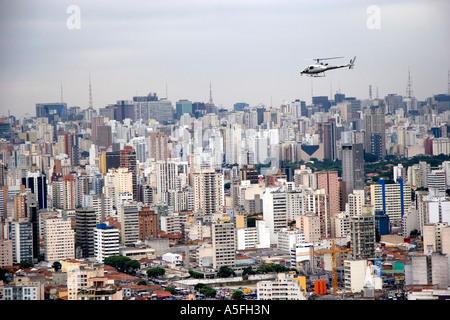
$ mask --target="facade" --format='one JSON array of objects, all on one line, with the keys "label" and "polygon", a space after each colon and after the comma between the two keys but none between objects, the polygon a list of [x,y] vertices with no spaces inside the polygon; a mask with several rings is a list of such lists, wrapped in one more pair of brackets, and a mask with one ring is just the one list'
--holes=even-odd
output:
[{"label": "facade", "polygon": [[398,179],[398,182],[394,184],[386,184],[384,180],[380,179],[377,184],[371,185],[371,204],[375,207],[375,211],[382,211],[389,216],[390,221],[400,221],[408,209],[411,204],[411,187],[407,184],[403,184],[403,179]]},{"label": "facade", "polygon": [[102,223],[97,225],[94,232],[94,251],[95,261],[96,261],[102,264],[107,257],[119,255],[119,250],[120,230],[109,225]]},{"label": "facade", "polygon": [[270,248],[270,235],[269,230],[264,220],[258,220],[255,227],[248,227],[236,228],[237,242],[237,250],[244,250],[258,248]]},{"label": "facade", "polygon": [[295,274],[285,273],[278,273],[276,279],[272,281],[257,281],[257,300],[307,300],[302,287],[300,280],[296,278]]},{"label": "facade", "polygon": [[364,259],[369,259],[374,257],[375,249],[375,218],[372,206],[364,206],[361,215],[350,216],[350,225],[351,239],[353,250],[353,257],[355,260]]},{"label": "facade", "polygon": [[149,138],[150,141],[149,146],[149,157],[155,160],[156,161],[166,161],[168,157],[167,142],[167,135],[163,132],[151,132]]},{"label": "facade", "polygon": [[344,260],[344,277],[345,291],[355,293],[360,292],[364,290],[364,281],[366,277],[367,260],[364,259],[360,260]]},{"label": "facade", "polygon": [[340,211],[340,204],[338,175],[338,171],[324,171],[320,172],[314,172],[315,178],[315,189],[324,189],[328,196],[328,202],[329,214],[332,215]]},{"label": "facade", "polygon": [[194,172],[193,176],[194,200],[194,207],[195,211],[202,211],[206,215],[212,215],[216,213],[222,213],[224,203],[223,176],[221,173],[217,173],[212,169],[201,169]]},{"label": "facade", "polygon": [[376,106],[372,106],[364,110],[364,124],[365,128],[364,139],[364,149],[366,153],[370,153],[376,156],[378,160],[383,160],[386,154],[385,127],[385,118],[384,109],[385,109],[383,105]]},{"label": "facade", "polygon": [[84,208],[80,209],[77,209],[75,215],[75,224],[76,228],[75,239],[75,246],[77,251],[76,258],[81,257],[85,258],[94,257],[94,231],[96,227],[97,223],[97,215],[96,211],[92,208]]},{"label": "facade", "polygon": [[235,266],[236,252],[236,230],[233,223],[226,222],[220,221],[212,224],[212,240],[213,262],[213,268],[218,269],[222,266],[227,266],[232,268]]},{"label": "facade", "polygon": [[126,202],[121,208],[120,211],[121,233],[121,237],[120,241],[121,245],[130,246],[139,241],[139,213],[137,205],[133,203]]},{"label": "facade", "polygon": [[12,266],[13,264],[13,250],[12,241],[7,239],[0,239],[0,268],[1,268],[5,266]]},{"label": "facade", "polygon": [[75,233],[71,225],[71,220],[61,218],[51,217],[44,220],[44,254],[46,261],[60,261],[66,259],[75,259]]},{"label": "facade", "polygon": [[287,227],[287,209],[286,192],[281,188],[267,188],[263,196],[263,215],[267,225],[270,231],[270,244],[277,244],[278,239],[277,234],[280,230]]},{"label": "facade", "polygon": [[139,212],[138,216],[139,220],[139,240],[144,241],[149,238],[158,238],[158,217],[156,213],[148,207],[143,207]]},{"label": "facade", "polygon": [[346,184],[346,195],[351,194],[356,189],[364,189],[365,185],[364,155],[363,145],[359,143],[354,144],[347,144],[342,146],[342,179]]},{"label": "facade", "polygon": [[21,222],[15,221],[10,223],[10,239],[12,242],[13,258],[13,262],[19,264],[25,262],[33,262],[33,228],[31,222]]}]

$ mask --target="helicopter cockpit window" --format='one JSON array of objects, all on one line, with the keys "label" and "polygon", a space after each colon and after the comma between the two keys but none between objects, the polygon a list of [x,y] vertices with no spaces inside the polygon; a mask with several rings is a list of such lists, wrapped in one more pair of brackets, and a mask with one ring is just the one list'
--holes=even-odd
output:
[{"label": "helicopter cockpit window", "polygon": [[313,67],[315,66],[310,66],[309,68],[310,70],[315,68]]}]

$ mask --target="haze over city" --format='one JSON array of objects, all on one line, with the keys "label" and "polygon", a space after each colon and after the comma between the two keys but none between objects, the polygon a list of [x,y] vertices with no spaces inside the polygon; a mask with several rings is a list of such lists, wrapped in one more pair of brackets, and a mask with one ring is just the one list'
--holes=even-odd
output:
[{"label": "haze over city", "polygon": [[[209,98],[211,84],[214,102],[217,106],[231,109],[235,102],[278,106],[284,101],[300,99],[310,102],[312,96],[330,96],[338,91],[362,99],[369,98],[368,87],[372,86],[373,94],[382,97],[390,93],[405,95],[409,69],[411,73],[413,94],[416,98],[422,100],[435,94],[447,93],[450,46],[448,41],[449,21],[447,15],[450,8],[448,1],[251,1],[197,1],[38,1],[3,1],[0,13],[0,63],[2,71],[0,79],[0,93],[3,99],[0,114],[34,115],[36,102],[60,102],[63,87],[63,100],[70,106],[89,107],[89,76],[91,80],[94,109],[134,96],[156,92],[160,98],[167,96],[173,103],[180,99],[206,102]],[[356,67],[352,70],[344,69],[331,71],[323,78],[300,77],[299,72],[315,58],[344,56],[331,63],[344,64],[357,55]],[[73,12],[67,9],[72,5],[79,9],[77,28],[69,28]]]}]

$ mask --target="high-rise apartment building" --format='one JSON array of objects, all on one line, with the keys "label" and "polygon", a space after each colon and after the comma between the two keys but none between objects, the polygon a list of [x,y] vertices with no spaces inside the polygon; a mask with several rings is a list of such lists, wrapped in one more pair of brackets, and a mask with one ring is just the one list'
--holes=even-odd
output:
[{"label": "high-rise apartment building", "polygon": [[297,216],[296,219],[296,227],[302,231],[305,236],[305,242],[310,243],[318,243],[321,238],[320,217],[312,213],[306,213],[305,215]]},{"label": "high-rise apartment building", "polygon": [[147,206],[145,206],[140,210],[138,215],[139,221],[139,240],[143,241],[143,242],[147,239],[153,239],[158,237],[158,215],[152,210]]},{"label": "high-rise apartment building", "polygon": [[50,217],[44,220],[44,256],[46,261],[60,261],[66,259],[75,259],[75,233],[71,225],[71,219],[66,219],[54,217]]},{"label": "high-rise apartment building", "polygon": [[75,226],[76,228],[75,239],[76,257],[89,258],[94,257],[94,231],[97,224],[97,212],[92,208],[80,208],[76,209],[75,216]]},{"label": "high-rise apartment building", "polygon": [[119,254],[120,230],[114,227],[103,223],[97,225],[94,231],[94,251],[95,261],[103,264],[107,257],[120,255]]},{"label": "high-rise apartment building", "polygon": [[315,189],[324,189],[328,196],[328,202],[329,200],[328,206],[330,215],[334,215],[340,211],[340,204],[339,187],[340,187],[338,179],[338,171],[322,171],[314,173],[315,179]]},{"label": "high-rise apartment building", "polygon": [[360,215],[350,216],[350,225],[351,239],[353,251],[353,257],[355,260],[364,259],[369,259],[374,258],[375,248],[375,218],[372,206],[364,206]]},{"label": "high-rise apartment building", "polygon": [[201,169],[194,172],[193,177],[194,199],[194,209],[197,211],[202,211],[206,215],[211,215],[223,212],[224,200],[224,190],[223,175],[220,173],[216,173],[214,169]]},{"label": "high-rise apartment building", "polygon": [[139,241],[139,213],[137,205],[133,203],[129,203],[125,202],[120,210],[121,234],[121,244],[126,246],[130,246]]},{"label": "high-rise apartment building", "polygon": [[288,273],[278,273],[275,280],[262,281],[258,281],[257,286],[258,300],[307,300],[304,291],[307,288],[303,288],[299,279],[294,274]]},{"label": "high-rise apartment building", "polygon": [[377,184],[371,185],[371,203],[374,207],[376,211],[382,211],[389,216],[389,221],[400,221],[408,209],[411,204],[411,187],[407,184],[403,184],[403,179],[398,179],[396,184],[386,184],[384,180],[380,179]]},{"label": "high-rise apartment building", "polygon": [[365,204],[365,190],[354,190],[353,193],[349,194],[348,197],[348,213],[350,217],[363,214],[362,213],[363,207]]},{"label": "high-rise apartment building", "polygon": [[136,151],[130,146],[126,146],[121,150],[120,151],[120,167],[123,168],[128,168],[128,171],[132,173],[132,188],[133,200],[138,201],[139,201],[139,193],[137,165],[137,160]]},{"label": "high-rise apartment building", "polygon": [[33,228],[31,222],[24,222],[14,221],[10,223],[10,240],[12,240],[13,260],[14,263],[19,264],[25,262],[33,262]]},{"label": "high-rise apartment building", "polygon": [[153,161],[166,161],[168,157],[167,143],[168,139],[166,134],[163,132],[151,132],[149,138],[150,141],[149,146],[149,157],[153,159],[155,160]]},{"label": "high-rise apartment building", "polygon": [[287,227],[288,220],[287,213],[287,204],[286,193],[283,187],[277,188],[267,188],[263,196],[263,216],[270,231],[270,244],[277,244],[278,239],[277,234],[279,231]]},{"label": "high-rise apartment building", "polygon": [[236,250],[236,230],[233,223],[221,221],[212,224],[211,230],[212,232],[212,239],[213,261],[213,268],[218,269],[222,266],[227,266],[232,268],[235,266]]}]

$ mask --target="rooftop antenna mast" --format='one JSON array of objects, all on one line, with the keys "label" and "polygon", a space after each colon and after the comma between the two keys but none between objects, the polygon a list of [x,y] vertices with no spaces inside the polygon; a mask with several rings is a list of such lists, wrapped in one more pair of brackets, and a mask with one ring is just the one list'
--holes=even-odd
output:
[{"label": "rooftop antenna mast", "polygon": [[372,87],[373,86],[369,85],[369,99],[372,100]]},{"label": "rooftop antenna mast", "polygon": [[447,94],[450,95],[450,68],[448,71],[448,89]]},{"label": "rooftop antenna mast", "polygon": [[89,109],[93,109],[92,93],[91,83],[91,79],[90,74],[89,72]]},{"label": "rooftop antenna mast", "polygon": [[215,104],[213,102],[212,94],[212,91],[211,80],[210,83],[210,93],[209,104],[211,105]]},{"label": "rooftop antenna mast", "polygon": [[62,104],[64,100],[63,99],[63,86],[61,81],[61,102]]},{"label": "rooftop antenna mast", "polygon": [[408,66],[408,80],[406,92],[406,96],[409,98],[413,97],[412,85],[411,80],[410,72],[410,68]]}]

